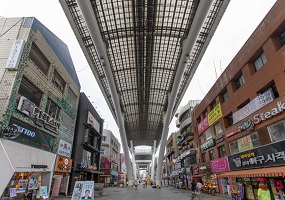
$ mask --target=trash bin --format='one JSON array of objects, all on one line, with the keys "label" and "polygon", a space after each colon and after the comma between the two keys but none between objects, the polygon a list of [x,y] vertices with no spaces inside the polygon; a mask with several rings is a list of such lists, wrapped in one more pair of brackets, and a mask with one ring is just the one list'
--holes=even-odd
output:
[{"label": "trash bin", "polygon": [[104,184],[102,183],[94,183],[94,196],[100,196],[98,197],[102,196],[103,192],[103,188]]}]

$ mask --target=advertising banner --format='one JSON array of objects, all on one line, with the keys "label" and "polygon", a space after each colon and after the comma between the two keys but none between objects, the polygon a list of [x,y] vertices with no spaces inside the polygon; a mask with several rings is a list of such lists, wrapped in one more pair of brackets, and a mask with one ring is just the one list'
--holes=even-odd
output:
[{"label": "advertising banner", "polygon": [[34,190],[38,189],[38,181],[39,175],[37,174],[31,174],[29,181],[28,191],[29,190]]},{"label": "advertising banner", "polygon": [[19,188],[18,186],[17,193],[24,193],[26,191],[28,184],[28,180],[26,180],[20,179],[18,182]]},{"label": "advertising banner", "polygon": [[230,156],[228,156],[228,160],[229,164],[231,170],[239,170],[264,167],[273,166],[285,165],[285,155],[284,151],[285,141],[280,142],[269,145],[264,146],[240,153],[235,154]]},{"label": "advertising banner", "polygon": [[202,118],[202,120],[198,125],[198,133],[199,135],[205,131],[205,130],[209,128],[208,117],[207,115],[203,120]]},{"label": "advertising banner", "polygon": [[85,181],[84,186],[84,188],[81,194],[81,200],[89,199],[93,200],[94,198],[94,181]]},{"label": "advertising banner", "polygon": [[229,166],[228,159],[227,157],[223,157],[215,160],[211,160],[210,163],[212,171],[213,172],[219,172],[230,171]]},{"label": "advertising banner", "polygon": [[208,115],[208,121],[210,127],[212,124],[213,124],[222,117],[222,115],[221,104],[219,103]]},{"label": "advertising banner", "polygon": [[76,181],[74,187],[72,196],[72,200],[79,200],[81,199],[81,195],[84,188],[84,181]]},{"label": "advertising banner", "polygon": [[249,135],[246,136],[241,138],[237,140],[238,144],[239,153],[240,152],[241,152],[252,149],[253,148],[252,139],[251,141],[251,136]]},{"label": "advertising banner", "polygon": [[272,90],[273,89],[271,89],[256,97],[242,108],[233,114],[233,122],[234,124],[240,121],[250,115],[256,111],[274,100],[274,96]]}]

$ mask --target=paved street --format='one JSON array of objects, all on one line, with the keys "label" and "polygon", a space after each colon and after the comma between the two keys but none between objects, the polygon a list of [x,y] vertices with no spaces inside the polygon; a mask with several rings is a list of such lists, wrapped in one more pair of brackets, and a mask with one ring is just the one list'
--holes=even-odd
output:
[{"label": "paved street", "polygon": [[[99,197],[95,197],[96,200],[150,200],[190,200],[191,198],[191,191],[187,190],[180,189],[176,189],[171,187],[163,187],[160,189],[154,189],[150,187],[146,188],[144,188],[140,185],[138,189],[138,190],[126,188],[120,188],[114,187],[108,188],[104,188],[103,192],[103,196]],[[214,195],[203,194],[203,195],[200,200],[227,200],[232,199],[227,195],[222,195],[218,194]],[[68,197],[60,197],[62,198],[57,198],[55,199],[62,200],[69,200],[72,198]],[[195,200],[199,200],[198,196],[197,198],[196,196]]]}]

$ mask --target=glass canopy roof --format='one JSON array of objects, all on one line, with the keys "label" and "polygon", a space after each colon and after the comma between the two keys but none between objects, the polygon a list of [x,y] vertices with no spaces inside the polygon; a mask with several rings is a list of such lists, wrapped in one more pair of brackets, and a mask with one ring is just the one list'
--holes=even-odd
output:
[{"label": "glass canopy roof", "polygon": [[[128,141],[133,140],[134,146],[143,145],[153,146],[153,140],[160,141],[162,133],[163,123],[163,114],[166,110],[168,101],[168,95],[171,90],[178,65],[182,52],[182,43],[188,36],[193,20],[197,14],[197,10],[200,0],[90,0],[103,39],[107,48],[107,52],[113,75],[119,96],[121,109],[125,117],[124,122]],[[88,60],[92,62],[91,68],[102,91],[113,114],[116,120],[115,108],[111,96],[108,83],[105,76],[101,62],[82,15],[78,6],[76,0],[65,0],[66,4],[65,9],[69,12],[67,16],[80,44]],[[204,14],[207,16],[191,54],[189,56],[183,76],[180,82],[179,88],[173,88],[178,91],[172,117],[177,108],[188,86],[226,7],[228,2],[223,0],[214,0],[209,12]]]}]

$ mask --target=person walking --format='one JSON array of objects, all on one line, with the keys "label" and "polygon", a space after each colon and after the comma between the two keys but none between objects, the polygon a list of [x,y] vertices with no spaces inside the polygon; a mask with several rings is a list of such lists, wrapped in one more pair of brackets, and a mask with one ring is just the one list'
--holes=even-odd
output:
[{"label": "person walking", "polygon": [[196,184],[192,179],[191,186],[191,192],[192,190],[191,200],[194,200],[196,188]]},{"label": "person walking", "polygon": [[199,180],[197,183],[198,184],[196,184],[199,197],[202,197],[202,184]]},{"label": "person walking", "polygon": [[266,184],[260,183],[259,184],[259,188],[257,194],[258,196],[258,200],[271,200],[271,197],[269,189],[264,185]]}]

